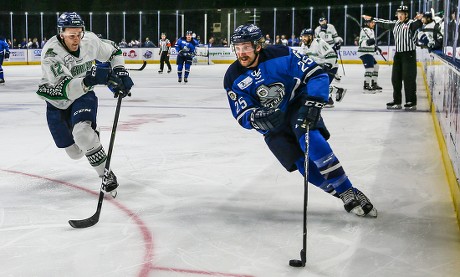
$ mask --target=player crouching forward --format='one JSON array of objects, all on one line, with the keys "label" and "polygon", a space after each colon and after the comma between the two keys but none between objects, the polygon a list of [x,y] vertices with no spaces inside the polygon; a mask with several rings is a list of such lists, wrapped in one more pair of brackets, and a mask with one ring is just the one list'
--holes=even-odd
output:
[{"label": "player crouching forward", "polygon": [[[84,22],[78,14],[73,12],[65,12],[58,19],[58,34],[48,41],[42,51],[41,60],[42,76],[37,93],[47,103],[47,120],[50,132],[58,148],[64,148],[69,156],[73,159],[78,159],[86,155],[89,162],[103,180],[102,189],[106,192],[113,192],[118,186],[117,179],[112,171],[105,172],[106,154],[99,138],[99,134],[96,130],[97,125],[96,121],[98,105],[98,100],[92,88],[97,85],[107,85],[116,97],[130,95],[130,90],[133,84],[129,74],[124,67],[124,59],[121,51],[113,42],[99,39],[93,32],[86,32]],[[95,60],[111,63],[109,67],[102,67],[92,66]]]},{"label": "player crouching forward", "polygon": [[327,140],[330,135],[320,115],[321,110],[328,98],[329,77],[312,59],[294,52],[284,45],[271,45],[265,47],[262,32],[256,25],[240,25],[231,36],[231,40],[237,59],[228,69],[224,78],[224,86],[233,115],[240,125],[247,129],[255,129],[262,134],[269,148],[284,167],[291,172],[297,170],[303,175],[305,174],[304,161],[305,157],[304,152],[306,148],[304,121],[308,122],[310,126],[309,137],[309,152],[308,181],[318,187],[342,200],[346,211],[361,216],[369,215],[373,217],[377,217],[377,211],[367,197],[360,191],[353,187],[338,159],[333,152]]}]

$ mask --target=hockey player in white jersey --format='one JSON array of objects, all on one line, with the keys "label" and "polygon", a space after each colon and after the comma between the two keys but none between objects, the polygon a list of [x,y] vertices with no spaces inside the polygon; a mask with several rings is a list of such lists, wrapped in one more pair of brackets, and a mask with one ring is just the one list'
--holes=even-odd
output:
[{"label": "hockey player in white jersey", "polygon": [[328,102],[324,107],[333,107],[334,103],[332,98],[332,94],[335,93],[336,95],[336,101],[340,102],[343,98],[346,92],[346,89],[341,88],[331,85],[332,81],[333,81],[338,69],[337,59],[337,55],[336,53],[329,44],[325,42],[322,38],[318,37],[313,37],[313,29],[303,29],[300,35],[301,37],[301,44],[302,54],[306,55],[312,59],[324,69],[328,73],[329,79],[329,93],[330,93]]},{"label": "hockey player in white jersey", "polygon": [[441,18],[433,15],[433,12],[427,12],[423,14],[421,21],[422,21],[423,25],[421,30],[418,34],[418,44],[423,47],[427,48],[430,52],[434,50],[438,50],[442,48],[443,42],[444,25]]},{"label": "hockey player in white jersey", "polygon": [[[124,67],[124,59],[121,51],[113,42],[99,39],[94,33],[86,31],[83,19],[76,12],[65,12],[58,19],[58,34],[50,39],[42,50],[41,59],[42,76],[37,93],[47,103],[47,120],[50,132],[58,148],[64,148],[69,157],[73,159],[80,159],[85,155],[91,165],[102,179],[102,190],[106,192],[112,192],[119,186],[113,171],[104,172],[106,157],[104,149],[99,139],[96,120],[98,104],[98,100],[92,88],[97,85],[106,85],[114,93],[115,97],[130,95],[130,90],[133,84],[129,74]],[[99,67],[92,64],[96,60],[110,63],[110,67]]]},{"label": "hockey player in white jersey", "polygon": [[[323,17],[322,16],[319,20],[319,24],[320,24],[315,30],[315,37],[319,37],[329,44],[336,53],[340,54],[339,51],[343,42],[343,40],[338,34],[334,25],[328,23],[327,19]],[[337,74],[334,76],[337,81],[341,81],[341,75]]]},{"label": "hockey player in white jersey", "polygon": [[376,53],[377,48],[374,30],[375,25],[375,21],[369,19],[364,21],[364,26],[360,32],[358,52],[359,56],[363,63],[365,69],[364,78],[363,93],[370,93],[374,94],[382,91],[382,87],[379,86],[377,82],[379,69],[379,66],[377,62],[374,57]]}]

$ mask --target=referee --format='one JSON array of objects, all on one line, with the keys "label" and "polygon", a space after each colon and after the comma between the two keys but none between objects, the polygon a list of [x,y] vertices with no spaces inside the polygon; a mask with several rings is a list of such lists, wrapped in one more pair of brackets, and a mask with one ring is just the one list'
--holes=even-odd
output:
[{"label": "referee", "polygon": [[386,29],[392,29],[395,41],[396,49],[392,71],[393,101],[388,103],[387,104],[387,109],[393,110],[402,109],[402,84],[404,81],[404,87],[406,104],[404,106],[405,110],[416,110],[417,101],[416,92],[416,78],[417,74],[416,59],[416,42],[417,36],[416,31],[423,25],[420,19],[424,14],[417,14],[415,19],[409,19],[409,10],[407,6],[400,6],[396,11],[397,20],[386,20],[365,15],[361,16],[366,20],[373,20],[380,26]]}]

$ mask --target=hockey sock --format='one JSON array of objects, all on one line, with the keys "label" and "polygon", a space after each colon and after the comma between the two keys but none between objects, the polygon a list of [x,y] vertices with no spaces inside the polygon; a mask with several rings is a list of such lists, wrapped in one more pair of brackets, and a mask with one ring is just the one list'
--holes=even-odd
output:
[{"label": "hockey sock", "polygon": [[365,82],[369,83],[370,85],[372,78],[374,69],[372,68],[367,68],[366,67],[364,76],[365,78]]},{"label": "hockey sock", "polygon": [[65,150],[69,157],[72,159],[76,160],[82,158],[84,155],[83,151],[82,151],[75,143],[70,146],[66,147]]},{"label": "hockey sock", "polygon": [[378,76],[379,66],[378,64],[375,64],[373,70],[372,75],[372,79],[376,84],[377,82]]},{"label": "hockey sock", "polygon": [[84,152],[90,163],[95,169],[99,176],[102,176],[104,173],[104,168],[105,164],[106,156],[101,144],[98,136],[96,132],[92,129],[90,120],[84,122],[80,122],[75,125],[72,132],[76,145]]}]

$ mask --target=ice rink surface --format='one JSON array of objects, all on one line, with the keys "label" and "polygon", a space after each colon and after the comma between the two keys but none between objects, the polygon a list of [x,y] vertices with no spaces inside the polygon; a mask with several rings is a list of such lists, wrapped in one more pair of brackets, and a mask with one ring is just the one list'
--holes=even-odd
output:
[{"label": "ice rink surface", "polygon": [[[6,85],[0,87],[0,276],[43,277],[82,276],[164,277],[175,276],[257,276],[261,277],[298,276],[407,276],[460,276],[460,235],[442,163],[420,70],[418,76],[418,112],[387,111],[384,104],[392,100],[391,66],[380,65],[380,84],[385,90],[372,96],[361,93],[364,70],[363,65],[345,65],[346,74],[339,85],[348,89],[345,99],[334,108],[323,110],[323,116],[332,136],[330,143],[354,185],[366,193],[379,211],[378,219],[361,218],[345,212],[341,202],[313,186],[309,187],[307,267],[294,269],[287,264],[290,259],[298,259],[302,244],[303,179],[299,173],[287,173],[272,155],[258,133],[241,128],[232,117],[222,85],[223,76],[228,65],[196,65],[192,67],[188,85],[178,84],[175,68],[170,74],[157,74],[159,65],[148,65],[144,71],[130,71],[135,84],[132,97],[123,100],[111,165],[121,185],[116,199],[105,199],[99,224],[87,229],[72,229],[66,221],[89,217],[95,212],[100,181],[86,159],[75,161],[55,146],[47,127],[45,116],[45,103],[35,95],[40,75],[40,66],[4,66]],[[107,150],[116,102],[108,88],[98,87],[96,91],[100,104],[98,117],[103,145]]]}]

